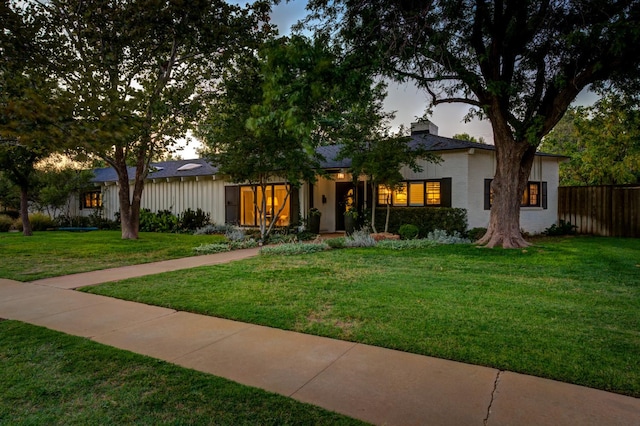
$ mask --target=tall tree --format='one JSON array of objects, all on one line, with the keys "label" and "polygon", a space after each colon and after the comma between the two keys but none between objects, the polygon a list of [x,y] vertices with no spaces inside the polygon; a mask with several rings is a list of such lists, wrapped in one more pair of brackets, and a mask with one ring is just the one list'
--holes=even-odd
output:
[{"label": "tall tree", "polygon": [[43,61],[35,58],[33,53],[45,48],[47,44],[40,44],[38,38],[42,31],[42,21],[17,12],[9,7],[6,1],[0,7],[0,54],[2,58],[0,62],[0,168],[3,172],[3,177],[14,183],[20,190],[20,214],[23,225],[23,235],[28,236],[33,234],[28,214],[30,190],[33,186],[36,163],[61,147],[65,139],[63,126],[70,121],[69,100],[66,94],[50,76]]},{"label": "tall tree", "polygon": [[492,184],[494,198],[487,234],[479,241],[487,246],[522,247],[527,245],[520,232],[519,219],[521,197],[528,180],[536,151],[543,137],[555,126],[580,91],[590,84],[610,79],[638,78],[640,58],[635,52],[640,42],[640,0],[574,0],[561,2],[548,0],[477,0],[408,2],[403,0],[311,0],[310,7],[316,13],[310,17],[339,27],[342,39],[365,57],[376,61],[381,71],[398,80],[412,80],[428,93],[432,105],[461,101],[472,106],[471,113],[491,121],[496,149],[496,172]]},{"label": "tall tree", "polygon": [[[151,159],[171,145],[192,127],[201,106],[199,96],[203,91],[210,90],[221,69],[226,66],[231,53],[252,45],[266,27],[262,25],[270,8],[267,2],[258,2],[246,9],[228,4],[221,0],[195,0],[186,5],[182,2],[166,0],[55,0],[49,1],[29,0],[24,11],[48,22],[47,34],[61,41],[50,52],[50,62],[63,87],[73,96],[76,122],[72,138],[76,148],[99,157],[115,169],[118,176],[122,239],[134,239],[138,237],[140,204]],[[128,166],[135,166],[135,176],[129,176]]]},{"label": "tall tree", "polygon": [[545,151],[571,157],[567,163],[561,164],[560,174],[561,184],[566,185],[640,184],[640,101],[636,98],[631,98],[618,93],[607,93],[591,107],[571,108],[554,129],[544,139],[542,147]]},{"label": "tall tree", "polygon": [[288,191],[307,182],[314,182],[319,168],[319,159],[315,149],[322,144],[338,142],[345,131],[346,119],[361,88],[368,87],[366,76],[358,70],[348,66],[339,52],[332,50],[326,37],[321,37],[311,40],[303,36],[293,36],[270,40],[256,55],[251,52],[234,60],[235,68],[227,73],[222,84],[223,92],[212,101],[208,120],[200,127],[199,134],[209,148],[213,162],[219,166],[221,172],[229,175],[234,182],[252,184],[262,239],[267,238],[286,202],[281,200],[281,210],[272,212],[267,204],[266,188],[275,179],[286,182]]}]

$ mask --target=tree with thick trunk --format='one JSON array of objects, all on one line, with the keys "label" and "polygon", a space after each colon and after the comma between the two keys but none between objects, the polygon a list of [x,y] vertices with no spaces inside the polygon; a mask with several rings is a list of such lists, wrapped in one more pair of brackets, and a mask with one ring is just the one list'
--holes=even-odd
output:
[{"label": "tree with thick trunk", "polygon": [[310,0],[310,9],[315,12],[307,22],[312,25],[319,20],[321,29],[338,28],[336,37],[375,63],[382,74],[400,81],[412,81],[428,94],[431,105],[458,102],[470,105],[469,117],[488,119],[492,126],[497,159],[495,177],[492,184],[493,202],[488,230],[480,242],[488,246],[521,247],[527,245],[519,230],[520,200],[531,170],[535,153],[543,138],[558,122],[579,93],[591,84],[628,79],[637,81],[640,74],[640,57],[636,52],[640,39],[640,0],[574,0],[562,2],[547,0],[440,0],[408,2],[403,0]]},{"label": "tree with thick trunk", "polygon": [[75,124],[69,135],[69,142],[75,151],[91,157],[98,157],[114,168],[118,175],[122,239],[138,239],[140,205],[151,158],[173,148],[177,139],[185,137],[194,124],[203,106],[202,94],[215,90],[215,82],[235,50],[251,49],[269,28],[265,24],[271,5],[265,1],[259,1],[246,8],[228,4],[222,0],[195,0],[187,3],[164,0],[132,0],[128,1],[100,0],[17,0],[12,2],[14,10],[45,23],[46,28],[39,36],[48,47],[47,57],[50,73],[58,78],[61,86],[72,96]]}]

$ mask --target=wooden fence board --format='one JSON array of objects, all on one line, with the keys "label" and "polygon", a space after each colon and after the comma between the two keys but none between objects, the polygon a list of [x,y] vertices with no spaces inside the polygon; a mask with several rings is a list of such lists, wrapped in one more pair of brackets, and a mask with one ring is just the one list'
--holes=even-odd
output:
[{"label": "wooden fence board", "polygon": [[577,226],[577,233],[607,236],[634,237],[640,238],[640,186],[636,185],[618,186],[605,185],[601,186],[569,187],[560,187],[558,194],[558,215],[559,219]]}]

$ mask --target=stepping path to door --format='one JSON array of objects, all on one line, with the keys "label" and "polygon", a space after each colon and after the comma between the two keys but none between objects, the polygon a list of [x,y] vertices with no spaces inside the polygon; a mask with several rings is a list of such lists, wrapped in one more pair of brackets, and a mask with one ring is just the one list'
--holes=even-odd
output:
[{"label": "stepping path to door", "polygon": [[257,255],[257,248],[79,274],[24,283],[0,279],[0,318],[13,319],[84,337],[115,347],[135,352],[281,394],[378,425],[640,425],[640,399],[535,377],[359,344],[189,313],[73,291],[79,287],[127,278],[238,260]]}]

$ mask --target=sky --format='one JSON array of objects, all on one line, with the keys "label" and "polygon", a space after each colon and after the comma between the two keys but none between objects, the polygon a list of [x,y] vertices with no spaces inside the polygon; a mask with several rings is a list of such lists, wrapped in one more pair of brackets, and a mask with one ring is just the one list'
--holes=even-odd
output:
[{"label": "sky", "polygon": [[[451,137],[457,134],[466,133],[477,138],[483,138],[485,142],[492,144],[493,140],[492,130],[489,122],[475,119],[469,122],[464,122],[464,117],[468,112],[469,106],[459,103],[453,104],[442,104],[435,107],[429,117],[430,121],[439,127],[439,136]],[[391,123],[393,129],[397,130],[400,125],[407,127],[419,117],[423,116],[429,101],[427,94],[410,83],[397,84],[392,82],[388,87],[388,95],[384,104],[387,111],[395,111],[396,118]],[[277,26],[281,36],[290,33],[290,28],[307,14],[306,8],[307,0],[282,0],[279,4],[274,6],[271,15],[271,23]],[[597,97],[592,93],[585,91],[578,96],[575,103],[581,105],[591,105]],[[179,155],[185,159],[198,158],[195,149],[199,146],[191,142]],[[244,5],[247,0],[229,0],[229,2]]]}]

